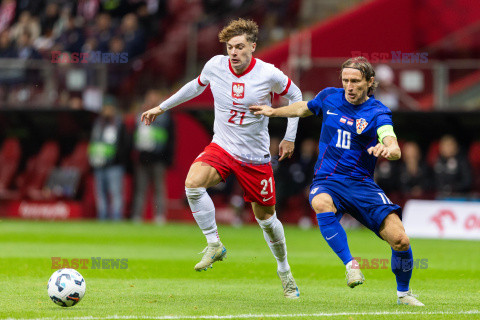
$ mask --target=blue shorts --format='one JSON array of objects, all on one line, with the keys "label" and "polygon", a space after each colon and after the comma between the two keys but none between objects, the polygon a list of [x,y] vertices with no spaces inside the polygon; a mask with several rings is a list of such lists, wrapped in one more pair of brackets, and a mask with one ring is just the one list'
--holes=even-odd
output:
[{"label": "blue shorts", "polygon": [[389,214],[394,211],[402,218],[402,208],[389,200],[382,189],[372,180],[361,181],[348,179],[342,180],[324,180],[314,181],[310,188],[309,201],[311,206],[313,198],[317,195],[323,193],[329,194],[333,200],[334,204],[337,209],[337,219],[340,220],[344,213],[348,213],[365,226],[374,232],[380,237],[379,230],[382,223]]}]

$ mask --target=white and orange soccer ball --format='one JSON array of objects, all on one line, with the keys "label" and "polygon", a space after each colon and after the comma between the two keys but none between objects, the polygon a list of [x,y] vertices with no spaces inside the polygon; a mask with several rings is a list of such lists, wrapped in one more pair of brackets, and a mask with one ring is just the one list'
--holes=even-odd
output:
[{"label": "white and orange soccer ball", "polygon": [[63,307],[71,307],[78,303],[84,296],[86,288],[86,283],[82,275],[77,271],[73,269],[60,269],[53,273],[48,282],[47,288],[50,299],[55,303]]}]

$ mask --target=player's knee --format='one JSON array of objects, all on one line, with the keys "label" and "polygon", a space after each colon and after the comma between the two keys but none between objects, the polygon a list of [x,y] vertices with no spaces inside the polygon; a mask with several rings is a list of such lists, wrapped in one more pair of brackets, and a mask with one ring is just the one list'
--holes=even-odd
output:
[{"label": "player's knee", "polygon": [[185,183],[185,187],[188,188],[196,188],[205,187],[202,185],[202,181],[199,181],[201,180],[194,177],[196,176],[191,177],[190,176],[186,178]]},{"label": "player's knee", "polygon": [[199,187],[197,188],[193,188],[185,187],[186,194],[187,198],[191,200],[195,200],[201,198],[206,191],[206,188]]},{"label": "player's knee", "polygon": [[406,251],[408,250],[410,246],[410,242],[408,236],[405,234],[403,234],[398,236],[393,239],[392,246],[393,250],[398,251]]},{"label": "player's knee", "polygon": [[313,200],[312,201],[312,206],[315,212],[317,213],[330,212],[334,212],[335,214],[335,209],[332,198],[327,194],[320,194],[316,196],[315,196]]}]

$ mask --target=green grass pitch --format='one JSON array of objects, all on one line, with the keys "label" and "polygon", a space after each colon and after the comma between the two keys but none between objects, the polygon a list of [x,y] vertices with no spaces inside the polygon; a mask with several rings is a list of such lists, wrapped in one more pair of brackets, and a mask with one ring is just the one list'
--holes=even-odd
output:
[{"label": "green grass pitch", "polygon": [[[25,319],[211,319],[403,319],[480,319],[480,242],[411,239],[415,259],[428,259],[428,269],[414,269],[411,286],[427,307],[419,308],[396,305],[396,289],[394,277],[389,269],[363,269],[367,282],[353,290],[347,287],[342,263],[327,246],[318,229],[301,230],[294,226],[285,226],[290,264],[301,293],[300,299],[288,300],[284,298],[274,259],[265,243],[260,227],[254,225],[238,228],[219,226],[220,236],[228,251],[227,259],[205,272],[194,272],[193,267],[202,255],[198,254],[207,244],[201,232],[194,224],[171,224],[164,226],[103,223],[95,222],[43,222],[2,220],[0,224],[0,318]],[[52,257],[87,259],[98,257],[106,259],[128,259],[128,269],[92,269],[90,260],[87,269],[77,269],[85,278],[87,286],[86,295],[78,305],[70,308],[60,308],[47,297],[46,283],[52,273]],[[390,259],[390,247],[367,230],[347,231],[352,255],[368,259]]]}]

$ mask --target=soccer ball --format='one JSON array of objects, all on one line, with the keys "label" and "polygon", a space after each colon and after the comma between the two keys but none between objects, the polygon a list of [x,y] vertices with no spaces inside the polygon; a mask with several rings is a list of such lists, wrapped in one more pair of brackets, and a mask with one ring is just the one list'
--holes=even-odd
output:
[{"label": "soccer ball", "polygon": [[86,284],[84,279],[80,273],[73,269],[61,269],[54,272],[50,278],[47,287],[49,296],[54,303],[63,307],[70,307],[78,303],[84,296],[86,288]]}]

